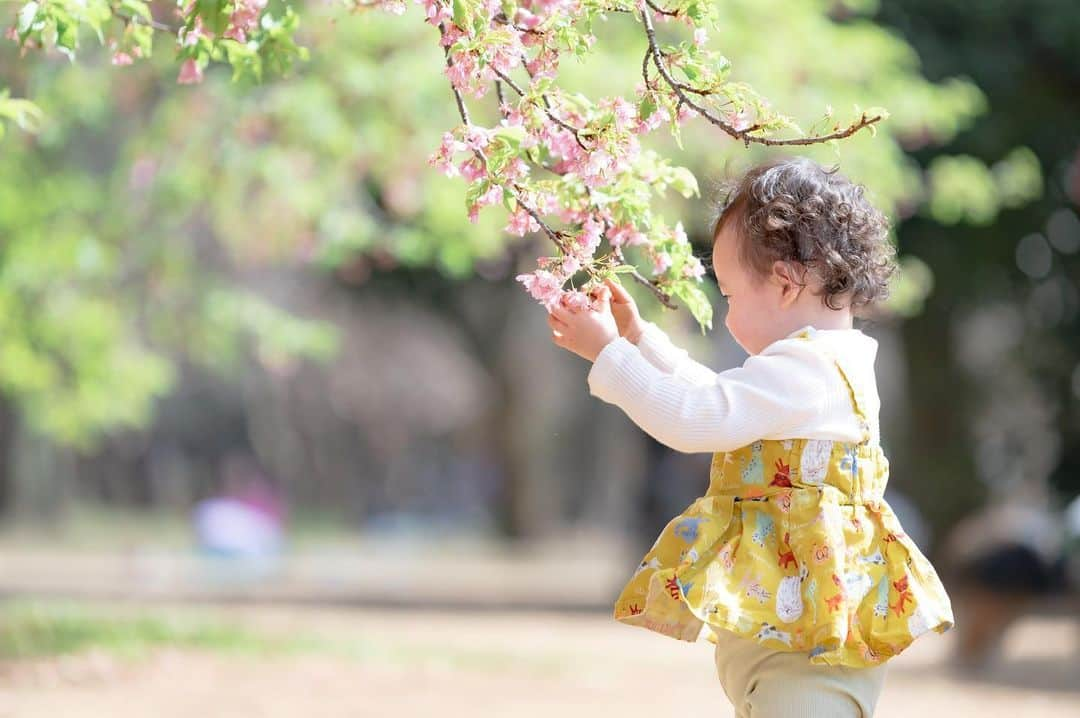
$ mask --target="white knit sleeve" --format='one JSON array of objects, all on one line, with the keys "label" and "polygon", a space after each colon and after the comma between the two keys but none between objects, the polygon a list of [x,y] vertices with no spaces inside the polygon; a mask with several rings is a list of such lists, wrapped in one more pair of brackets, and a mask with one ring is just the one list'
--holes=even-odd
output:
[{"label": "white knit sleeve", "polygon": [[715,383],[716,372],[691,358],[686,350],[674,345],[667,334],[653,322],[646,322],[636,346],[645,358],[664,373],[679,376],[696,385]]},{"label": "white knit sleeve", "polygon": [[775,342],[760,354],[749,357],[742,366],[716,373],[710,383],[695,383],[682,376],[666,373],[646,360],[639,348],[621,336],[602,348],[587,377],[590,394],[619,407],[641,428],[660,442],[680,452],[690,453],[728,451],[762,438],[785,438],[785,431],[811,422],[823,412],[828,394],[828,378],[834,370],[830,361],[803,339],[786,339]]}]

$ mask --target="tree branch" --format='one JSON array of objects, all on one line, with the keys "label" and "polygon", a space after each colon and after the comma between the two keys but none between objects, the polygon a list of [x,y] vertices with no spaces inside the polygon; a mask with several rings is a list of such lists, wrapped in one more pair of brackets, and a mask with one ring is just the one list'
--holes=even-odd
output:
[{"label": "tree branch", "polygon": [[[682,102],[695,110],[711,123],[719,127],[733,138],[742,139],[746,147],[752,142],[769,146],[800,145],[809,145],[847,137],[863,128],[882,120],[881,115],[868,118],[864,112],[859,121],[845,129],[826,135],[805,138],[775,139],[753,136],[749,134],[761,127],[756,125],[740,130],[715,115],[689,98],[684,90],[685,85],[675,80],[665,66],[657,42],[652,16],[647,8],[643,8],[640,13],[648,41],[649,49],[654,64],[663,78]],[[663,12],[650,0],[644,0],[647,6],[659,12]]]},{"label": "tree branch", "polygon": [[[539,225],[543,231],[565,255],[573,255],[561,238],[566,233],[553,230],[534,208],[522,200],[520,187],[513,183],[508,188],[515,200]],[[633,269],[631,276],[638,282],[649,289],[663,305],[672,309],[678,309],[672,302],[669,295],[659,288],[656,283],[642,276],[634,266],[624,262],[621,251],[616,250],[611,254],[618,260],[616,264],[625,264]],[[471,126],[471,120],[461,94],[451,81],[451,89],[463,123],[467,126]],[[494,68],[491,68],[503,81],[508,83],[519,95],[524,96],[524,92],[512,80]],[[554,121],[570,130],[577,137],[578,130],[558,120],[548,109],[544,111]],[[444,53],[448,67],[453,67],[453,62],[449,46],[444,45]],[[487,167],[487,157],[479,150],[473,149],[474,155]],[[598,279],[598,274],[589,267],[585,267],[584,271],[593,279]],[[438,25],[441,36],[445,36],[446,30],[444,22]],[[541,95],[545,105],[549,105],[546,95]],[[605,235],[609,225],[605,219]],[[583,149],[589,150],[582,145]]]}]

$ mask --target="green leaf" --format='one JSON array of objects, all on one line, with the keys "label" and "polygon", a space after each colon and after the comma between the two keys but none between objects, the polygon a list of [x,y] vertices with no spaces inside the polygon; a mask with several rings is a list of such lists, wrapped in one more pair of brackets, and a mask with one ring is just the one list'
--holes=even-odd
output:
[{"label": "green leaf", "polygon": [[639,104],[638,111],[639,116],[642,120],[646,120],[656,111],[657,107],[654,99],[651,93],[646,93]]},{"label": "green leaf", "polygon": [[520,147],[521,143],[526,139],[527,133],[526,129],[522,126],[500,126],[492,133],[497,137],[503,139],[513,150],[517,151]]},{"label": "green leaf", "polygon": [[452,6],[453,10],[453,23],[463,30],[469,27],[471,14],[470,9],[465,0],[453,0]]},{"label": "green leaf", "polygon": [[143,0],[124,0],[121,4],[122,8],[127,10],[149,23],[153,20],[152,15],[145,1]]},{"label": "green leaf", "polygon": [[17,25],[17,31],[21,37],[29,33],[36,17],[39,6],[38,2],[30,2],[21,8],[18,14]]},{"label": "green leaf", "polygon": [[673,188],[685,197],[698,196],[700,193],[699,187],[695,177],[691,171],[684,167],[672,167],[670,175],[669,182]]},{"label": "green leaf", "polygon": [[695,284],[688,281],[680,281],[673,286],[673,293],[681,299],[702,328],[703,336],[706,330],[712,328],[713,309],[704,291]]}]

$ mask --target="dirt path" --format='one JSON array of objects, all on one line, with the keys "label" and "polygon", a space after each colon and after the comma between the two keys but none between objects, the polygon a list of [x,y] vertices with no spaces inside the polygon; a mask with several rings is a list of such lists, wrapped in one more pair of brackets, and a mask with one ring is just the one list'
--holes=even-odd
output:
[{"label": "dirt path", "polygon": [[[177,718],[195,716],[349,716],[403,718],[438,716],[591,717],[599,714],[630,718],[664,716],[729,716],[733,715],[714,676],[709,643],[688,644],[618,624],[603,615],[413,611],[353,609],[337,610],[234,606],[196,609],[200,613],[270,635],[311,635],[358,647],[354,655],[316,653],[286,656],[219,655],[164,648],[139,661],[113,658],[98,652],[56,659],[0,663],[0,716],[22,718],[84,716]],[[928,635],[894,661],[877,718],[956,716],[1049,718],[1080,715],[1080,678],[1076,656],[1077,628],[1069,619],[1028,619],[1009,636],[997,665],[983,680],[962,679],[945,669],[942,661],[951,637]],[[192,607],[158,605],[153,612],[184,613]]]}]

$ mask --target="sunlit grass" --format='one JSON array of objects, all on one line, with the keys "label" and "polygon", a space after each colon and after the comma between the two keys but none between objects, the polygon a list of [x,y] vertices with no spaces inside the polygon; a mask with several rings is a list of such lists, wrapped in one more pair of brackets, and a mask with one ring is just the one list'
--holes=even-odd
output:
[{"label": "sunlit grass", "polygon": [[391,642],[384,639],[326,637],[313,634],[272,635],[226,621],[207,610],[200,611],[141,608],[119,612],[113,607],[102,609],[65,600],[30,601],[20,600],[0,604],[0,661],[44,658],[98,651],[120,658],[139,659],[153,651],[166,648],[191,650],[238,657],[283,658],[306,655],[322,655],[355,662],[410,668],[435,663],[457,670],[485,672],[524,668],[534,674],[559,674],[565,664],[562,656],[518,653],[510,643],[505,650],[485,650],[459,647],[447,642]]},{"label": "sunlit grass", "polygon": [[157,614],[111,615],[66,602],[33,603],[21,601],[5,605],[0,612],[0,659],[33,658],[77,653],[92,649],[102,650],[119,656],[140,657],[153,648],[168,647],[198,649],[221,653],[257,655],[285,655],[325,650],[329,648],[313,637],[281,637],[263,636],[229,623],[201,616]]}]

